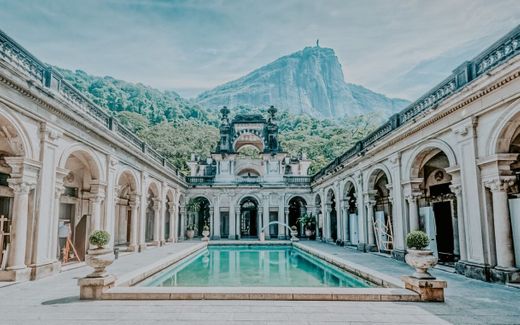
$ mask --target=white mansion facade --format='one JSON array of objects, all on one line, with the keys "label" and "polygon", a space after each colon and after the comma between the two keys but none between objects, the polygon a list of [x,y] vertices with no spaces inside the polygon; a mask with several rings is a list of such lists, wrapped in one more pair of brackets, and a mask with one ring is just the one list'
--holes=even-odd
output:
[{"label": "white mansion facade", "polygon": [[286,225],[293,226],[306,213],[317,218],[313,238],[368,251],[381,251],[401,260],[405,253],[405,236],[410,230],[424,229],[432,239],[431,248],[443,263],[470,277],[491,281],[519,281],[520,255],[520,161],[520,27],[517,27],[475,58],[462,64],[446,79],[316,174],[308,177],[309,160],[303,154],[299,157],[289,157],[277,139],[276,110],[270,107],[267,115],[238,115],[230,120],[227,108],[221,110],[220,140],[210,158],[193,157],[189,162],[190,176],[186,176],[120,124],[108,111],[95,105],[63,79],[55,70],[40,61],[0,30],[0,248],[0,281],[36,279],[58,272],[64,259],[62,231],[70,229],[70,238],[80,260],[84,258],[89,232],[102,228],[112,234],[110,246],[130,251],[137,251],[185,239],[187,226],[192,226],[199,232],[207,224],[213,240],[259,237],[262,231],[267,239],[287,237]]}]

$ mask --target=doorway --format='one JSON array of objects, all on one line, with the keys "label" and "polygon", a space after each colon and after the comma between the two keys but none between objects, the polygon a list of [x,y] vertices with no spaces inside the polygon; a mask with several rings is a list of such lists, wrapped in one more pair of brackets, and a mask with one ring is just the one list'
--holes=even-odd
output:
[{"label": "doorway", "polygon": [[247,198],[242,201],[240,212],[240,236],[244,238],[253,237],[258,237],[258,206],[257,201],[251,198]]}]

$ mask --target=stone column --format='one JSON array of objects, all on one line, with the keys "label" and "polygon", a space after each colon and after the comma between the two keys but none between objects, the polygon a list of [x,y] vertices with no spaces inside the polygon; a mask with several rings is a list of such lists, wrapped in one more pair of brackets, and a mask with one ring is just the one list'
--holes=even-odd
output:
[{"label": "stone column", "polygon": [[368,199],[365,203],[366,204],[367,212],[367,233],[368,239],[367,237],[368,250],[370,251],[375,249],[376,248],[375,243],[374,230],[373,226],[374,220],[374,207],[376,203],[376,201],[372,199]]},{"label": "stone column", "polygon": [[492,195],[493,218],[495,234],[497,258],[497,267],[503,269],[515,269],[515,264],[510,216],[509,214],[508,199],[508,191],[510,187],[514,185],[514,178],[498,178],[485,183],[490,188]]},{"label": "stone column", "polygon": [[131,222],[129,250],[132,251],[138,251],[138,229],[139,221],[138,223],[139,214],[138,212],[140,203],[140,199],[139,195],[131,195],[129,204],[131,211]]},{"label": "stone column", "polygon": [[409,207],[410,232],[411,231],[419,230],[419,220],[418,205],[417,201],[418,199],[421,195],[421,193],[414,192],[409,195],[406,196],[406,200],[408,201]]},{"label": "stone column", "polygon": [[153,244],[153,245],[160,246],[160,231],[161,227],[160,226],[161,222],[160,211],[161,201],[158,199],[153,198],[154,223]]},{"label": "stone column", "polygon": [[168,204],[168,211],[170,219],[169,230],[169,238],[166,240],[172,243],[176,241],[176,237],[177,237],[175,224],[177,223],[175,209],[176,211],[175,203],[170,201],[166,204]]},{"label": "stone column", "polygon": [[234,205],[231,202],[229,210],[229,233],[228,238],[231,239],[236,239],[236,217],[237,213],[236,213]]},{"label": "stone column", "polygon": [[[52,229],[51,234],[52,245],[50,247],[49,256],[52,256],[52,258],[59,258],[58,245],[58,223],[61,201],[61,197],[65,190],[63,183],[63,177],[61,177],[59,182],[58,180],[55,188],[53,208],[55,214],[52,219],[51,228]],[[73,226],[71,224],[71,229]]]},{"label": "stone column", "polygon": [[451,191],[455,194],[456,198],[456,212],[457,216],[458,244],[460,257],[458,258],[462,261],[465,261],[467,258],[466,235],[465,228],[465,223],[464,221],[465,217],[464,213],[463,204],[462,189],[461,184],[454,184],[450,186]]},{"label": "stone column", "polygon": [[33,184],[19,180],[15,180],[9,179],[9,187],[13,188],[14,199],[13,197],[12,213],[11,244],[8,257],[7,266],[7,271],[13,271],[17,274],[16,278],[18,278],[18,274],[26,280],[28,276],[28,271],[25,264],[26,248],[27,236],[28,218],[29,192],[34,188],[35,184]]},{"label": "stone column", "polygon": [[90,232],[92,232],[96,230],[101,230],[101,203],[103,199],[103,196],[98,194],[93,194],[89,199],[91,215],[90,222]]},{"label": "stone column", "polygon": [[280,199],[278,211],[278,223],[279,221],[278,228],[278,239],[285,239],[285,230],[286,228],[282,225],[284,222],[284,211],[285,213],[284,200],[283,195],[280,195],[279,199]]},{"label": "stone column", "polygon": [[221,220],[220,209],[219,200],[217,196],[215,199],[215,206],[213,216],[214,214],[214,220],[212,229],[213,235],[213,239],[217,240],[221,239]]},{"label": "stone column", "polygon": [[264,228],[265,226],[264,232],[265,234],[265,240],[270,239],[270,234],[269,227],[267,227],[266,226],[269,224],[269,194],[265,194],[263,197],[263,205],[264,203],[263,210],[263,217],[262,228]]},{"label": "stone column", "polygon": [[324,224],[324,235],[325,241],[329,241],[328,242],[332,241],[331,234],[331,217],[332,207],[330,203],[327,203],[326,206]]},{"label": "stone column", "polygon": [[343,209],[342,209],[344,217],[343,230],[343,239],[346,243],[350,243],[351,239],[350,236],[350,222],[349,207],[350,199],[351,199],[348,195],[344,201],[343,199]]},{"label": "stone column", "polygon": [[180,211],[180,223],[178,226],[180,230],[180,235],[179,239],[183,240],[185,239],[186,223],[186,219],[187,211],[185,206],[181,206]]}]

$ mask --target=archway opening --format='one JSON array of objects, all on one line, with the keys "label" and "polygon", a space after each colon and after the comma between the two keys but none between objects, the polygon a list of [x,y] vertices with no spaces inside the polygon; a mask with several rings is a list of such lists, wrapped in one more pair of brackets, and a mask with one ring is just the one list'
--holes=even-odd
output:
[{"label": "archway opening", "polygon": [[448,157],[444,152],[438,149],[430,149],[421,154],[418,158],[416,163],[420,166],[418,176],[421,180],[420,188],[421,196],[419,200],[419,223],[420,229],[426,232],[429,236],[431,241],[430,247],[438,257],[440,263],[451,266],[459,259],[460,254],[459,250],[458,227],[456,201],[456,197],[450,188],[451,182],[451,176],[445,171],[450,165]]},{"label": "archway opening", "polygon": [[190,200],[188,206],[188,227],[195,229],[195,235],[199,237],[201,236],[205,226],[211,227],[210,222],[210,203],[208,199],[204,197],[197,197]]},{"label": "archway opening", "polygon": [[307,205],[305,200],[301,196],[297,196],[290,199],[289,204],[289,210],[288,221],[290,227],[295,226],[297,227],[300,236],[305,236],[305,225],[300,222],[301,218],[307,215]]},{"label": "archway opening", "polygon": [[117,189],[116,193],[117,197],[115,208],[114,240],[114,245],[119,246],[127,246],[130,244],[131,236],[132,228],[132,223],[131,204],[135,204],[136,199],[135,195],[136,187],[136,182],[135,178],[131,172],[125,171],[119,176]]},{"label": "archway opening", "polygon": [[347,215],[345,219],[346,221],[345,229],[346,241],[346,245],[357,245],[359,242],[358,230],[359,228],[358,211],[357,204],[357,198],[355,188],[351,182],[347,182],[345,186],[344,197],[346,208]]},{"label": "archway opening", "polygon": [[157,186],[153,183],[148,187],[147,199],[145,227],[145,242],[148,243],[158,242],[159,238],[156,229],[157,225],[155,224],[159,222],[158,218],[159,204],[159,191]]},{"label": "archway opening", "polygon": [[63,178],[63,192],[59,199],[59,217],[58,226],[59,248],[58,255],[60,260],[65,263],[72,261],[76,261],[74,255],[76,252],[80,260],[84,260],[85,255],[88,247],[88,234],[95,229],[101,229],[101,220],[103,219],[104,191],[104,186],[99,183],[99,176],[100,172],[91,154],[81,150],[70,153],[65,162],[65,169],[69,171],[67,175]]},{"label": "archway opening", "polygon": [[319,238],[323,238],[323,227],[324,223],[322,211],[322,206],[321,197],[318,193],[315,197],[314,201],[315,205],[316,228],[316,238],[319,239]]},{"label": "archway opening", "polygon": [[328,229],[329,233],[329,239],[330,239],[334,242],[335,242],[339,239],[338,232],[337,207],[336,197],[335,196],[334,191],[330,190],[329,189],[327,196],[327,211],[329,218],[329,225]]},{"label": "archway opening", "polygon": [[241,238],[249,238],[258,236],[259,217],[258,210],[258,204],[257,200],[251,197],[246,197],[241,201],[240,206],[240,234]]},{"label": "archway opening", "polygon": [[375,237],[375,241],[377,248],[380,252],[389,253],[393,250],[393,227],[392,204],[390,198],[390,183],[388,177],[384,171],[379,169],[372,175],[373,183],[372,192],[374,196],[375,203],[374,208],[374,219],[370,221],[368,226],[372,228]]}]

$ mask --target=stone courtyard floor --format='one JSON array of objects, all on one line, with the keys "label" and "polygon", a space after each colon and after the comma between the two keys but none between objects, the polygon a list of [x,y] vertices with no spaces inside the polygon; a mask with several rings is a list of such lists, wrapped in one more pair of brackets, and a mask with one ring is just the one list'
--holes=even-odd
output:
[{"label": "stone courtyard floor", "polygon": [[[188,324],[376,324],[520,324],[520,289],[468,279],[462,276],[439,270],[432,270],[435,276],[448,281],[445,303],[418,303],[297,301],[80,301],[77,279],[90,272],[89,267],[83,266],[34,282],[4,285],[0,289],[0,324]],[[301,242],[315,248],[395,277],[412,273],[407,264],[389,258],[316,242]],[[197,242],[185,242],[147,250],[142,253],[123,256],[109,268],[110,272],[119,275],[143,266],[175,252],[188,248]]]}]

